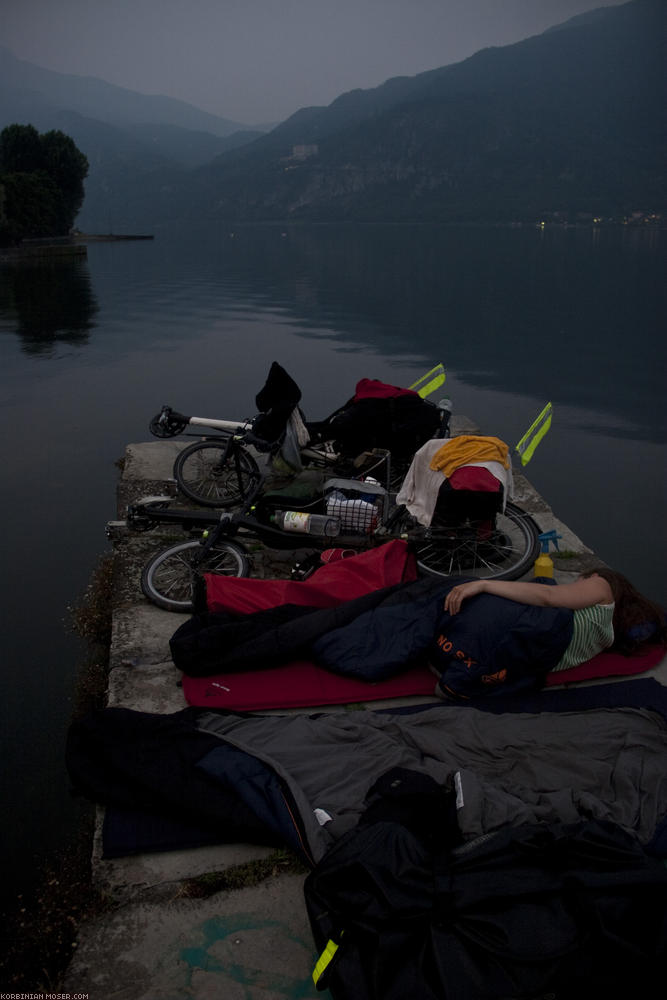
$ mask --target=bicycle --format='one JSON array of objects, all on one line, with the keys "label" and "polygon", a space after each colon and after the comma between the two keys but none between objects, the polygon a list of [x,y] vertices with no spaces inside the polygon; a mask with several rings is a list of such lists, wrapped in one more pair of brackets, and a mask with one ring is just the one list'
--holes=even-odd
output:
[{"label": "bicycle", "polygon": [[173,508],[171,497],[146,497],[128,506],[125,525],[130,532],[144,532],[163,524],[174,524],[200,537],[171,545],[150,557],[141,574],[141,590],[152,603],[167,610],[185,613],[194,610],[196,582],[205,572],[240,577],[250,575],[251,558],[244,543],[257,540],[270,549],[308,548],[317,551],[333,545],[360,550],[401,537],[415,547],[418,568],[427,575],[446,577],[456,575],[501,579],[517,579],[531,567],[539,551],[539,528],[530,516],[509,501],[502,510],[499,494],[475,495],[475,517],[449,514],[445,505],[437,508],[430,527],[423,527],[401,506],[397,506],[391,489],[391,456],[387,452],[369,456],[363,479],[327,481],[323,493],[307,503],[290,504],[290,509],[305,519],[314,515],[336,522],[335,533],[318,536],[278,527],[277,522],[289,501],[283,494],[256,494],[237,512]]},{"label": "bicycle", "polygon": [[[292,475],[303,467],[326,470],[332,475],[348,477],[354,474],[353,458],[370,447],[390,447],[394,455],[395,476],[405,472],[414,451],[428,438],[447,436],[450,413],[444,400],[437,406],[425,398],[445,381],[444,369],[440,363],[413,385],[421,387],[389,401],[369,418],[369,407],[355,415],[350,401],[323,421],[305,422],[298,407],[301,396],[300,389],[283,368],[274,361],[266,382],[255,399],[261,412],[254,417],[239,421],[185,415],[165,405],[149,424],[150,433],[159,438],[170,438],[183,433],[187,427],[203,427],[218,432],[216,436],[207,436],[183,449],[174,461],[173,474],[181,492],[197,504],[225,509],[246,502],[257,493],[273,467]],[[255,454],[265,454],[264,470],[260,468]],[[399,465],[397,454],[402,452],[403,460]]]}]

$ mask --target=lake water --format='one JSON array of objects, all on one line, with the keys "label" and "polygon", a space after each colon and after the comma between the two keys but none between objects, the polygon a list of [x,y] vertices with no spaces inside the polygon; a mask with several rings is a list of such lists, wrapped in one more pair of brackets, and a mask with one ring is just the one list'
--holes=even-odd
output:
[{"label": "lake water", "polygon": [[458,410],[513,446],[548,399],[554,403],[554,424],[526,471],[560,517],[601,556],[654,598],[666,603],[664,348],[667,288],[666,233],[633,229],[581,230],[321,226],[157,231],[154,242],[92,243],[83,262],[0,268],[0,407],[4,419],[2,513],[4,529],[2,711],[2,784],[5,885],[10,890],[30,881],[33,857],[65,843],[76,825],[77,807],[70,797],[62,756],[80,644],[66,629],[67,609],[83,591],[99,555],[106,550],[105,522],[115,516],[116,466],[127,442],[148,440],[148,420],[163,403],[200,415],[242,418],[254,414],[254,399],[273,359],[280,361],[303,388],[303,409],[310,420],[325,417],[350,396],[359,377],[373,377],[405,386],[439,360],[447,369],[446,393]]}]

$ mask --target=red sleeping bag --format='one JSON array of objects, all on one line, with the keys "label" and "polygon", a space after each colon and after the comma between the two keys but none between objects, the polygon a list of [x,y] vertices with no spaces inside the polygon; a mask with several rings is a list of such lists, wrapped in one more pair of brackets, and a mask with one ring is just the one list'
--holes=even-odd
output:
[{"label": "red sleeping bag", "polygon": [[212,612],[225,611],[242,614],[263,610],[287,603],[322,608],[335,606],[345,601],[357,598],[374,590],[400,583],[414,581],[417,577],[416,560],[404,541],[398,539],[348,558],[328,563],[319,568],[305,581],[275,579],[263,580],[205,574],[207,602],[207,611]]}]

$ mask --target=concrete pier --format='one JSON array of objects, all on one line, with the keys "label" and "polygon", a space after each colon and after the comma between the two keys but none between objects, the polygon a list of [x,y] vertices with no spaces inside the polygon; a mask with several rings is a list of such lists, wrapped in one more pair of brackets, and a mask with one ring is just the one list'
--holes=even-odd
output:
[{"label": "concrete pier", "polygon": [[[285,868],[284,859],[270,847],[236,844],[149,854],[109,860],[102,858],[100,821],[92,858],[95,882],[113,901],[107,914],[81,928],[76,952],[60,988],[64,993],[88,993],[92,1000],[213,1000],[287,1000],[329,995],[317,992],[310,978],[316,957],[302,894],[303,875]],[[107,705],[155,713],[170,713],[187,707],[170,655],[169,638],[187,617],[157,609],[142,597],[139,582],[141,568],[151,552],[165,546],[165,539],[151,532],[126,538],[115,545],[116,579]],[[118,517],[123,518],[127,502],[143,496],[177,492],[171,469],[182,440],[129,444],[118,490]],[[556,530],[567,558],[554,558],[557,582],[566,582],[597,561],[589,548],[556,515],[520,471],[515,471],[515,503],[533,516],[541,531]],[[263,877],[256,883],[194,899],[187,889],[190,880],[212,873],[228,872],[247,864],[256,864]],[[480,433],[469,421],[454,417],[452,434]],[[665,683],[665,660],[652,674]],[[286,574],[294,560],[292,553],[284,553]],[[388,707],[393,703],[373,701],[368,708]],[[429,702],[431,698],[401,700]]]}]

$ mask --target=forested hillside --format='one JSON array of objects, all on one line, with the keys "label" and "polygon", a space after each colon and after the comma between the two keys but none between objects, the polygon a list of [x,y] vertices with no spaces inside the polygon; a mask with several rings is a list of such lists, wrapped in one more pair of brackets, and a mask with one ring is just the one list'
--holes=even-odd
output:
[{"label": "forested hillside", "polygon": [[583,215],[619,216],[636,210],[665,209],[667,149],[665,138],[665,27],[667,7],[662,0],[637,0],[624,6],[601,9],[513,46],[484,50],[463,62],[410,78],[394,79],[374,90],[346,93],[327,108],[302,111],[263,138],[199,171],[192,211],[234,218],[268,218],[508,221]]}]

